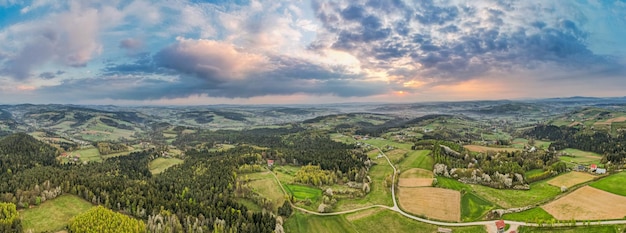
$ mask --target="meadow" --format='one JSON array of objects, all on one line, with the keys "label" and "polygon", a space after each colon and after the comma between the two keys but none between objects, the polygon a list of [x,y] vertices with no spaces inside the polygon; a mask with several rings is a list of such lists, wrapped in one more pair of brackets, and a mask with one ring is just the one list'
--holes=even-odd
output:
[{"label": "meadow", "polygon": [[626,226],[620,225],[604,225],[600,226],[596,226],[574,227],[526,227],[523,226],[517,229],[519,233],[587,233],[591,232],[596,233],[622,233]]},{"label": "meadow", "polygon": [[483,216],[484,216],[491,210],[497,206],[484,199],[472,193],[466,193],[462,195],[461,202],[461,219],[465,222],[482,220]]},{"label": "meadow", "polygon": [[590,184],[590,186],[612,193],[623,196],[626,196],[626,172],[619,172],[621,173],[614,174],[594,182]]},{"label": "meadow", "polygon": [[150,171],[153,175],[159,174],[164,171],[170,167],[171,167],[178,164],[182,164],[184,161],[180,159],[176,158],[157,158],[149,163],[149,167]]},{"label": "meadow", "polygon": [[272,201],[275,207],[281,206],[285,200],[285,195],[278,184],[273,175],[269,172],[258,172],[249,174],[241,175],[249,179],[248,185],[252,188],[253,191],[268,199]]},{"label": "meadow", "polygon": [[554,220],[555,220],[555,218],[543,209],[540,207],[537,207],[524,211],[516,213],[505,214],[502,218],[506,220],[518,221],[527,222],[541,222],[539,221],[546,222]]},{"label": "meadow", "polygon": [[92,204],[76,196],[70,195],[64,195],[45,202],[38,206],[20,211],[20,215],[22,219],[23,228],[27,233],[29,229],[35,232],[52,232],[64,229],[70,219],[75,216],[88,210],[92,207]]}]

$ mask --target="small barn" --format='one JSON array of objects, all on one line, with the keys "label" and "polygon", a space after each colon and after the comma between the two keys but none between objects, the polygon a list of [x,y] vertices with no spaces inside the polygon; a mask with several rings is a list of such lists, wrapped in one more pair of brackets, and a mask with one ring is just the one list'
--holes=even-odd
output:
[{"label": "small barn", "polygon": [[267,161],[267,165],[268,167],[272,167],[274,164],[274,160],[270,160],[268,159]]},{"label": "small barn", "polygon": [[596,174],[605,174],[606,173],[606,169],[602,168],[597,168],[596,170]]},{"label": "small barn", "polygon": [[595,164],[591,164],[590,167],[590,169],[588,169],[592,172],[595,172],[597,168],[597,165]]}]

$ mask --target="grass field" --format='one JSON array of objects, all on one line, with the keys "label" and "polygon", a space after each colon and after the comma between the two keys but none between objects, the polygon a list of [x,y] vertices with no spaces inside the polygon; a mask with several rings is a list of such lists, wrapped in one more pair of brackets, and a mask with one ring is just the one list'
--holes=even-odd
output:
[{"label": "grass field", "polygon": [[520,190],[500,189],[496,189],[480,185],[471,185],[474,192],[478,195],[493,203],[505,208],[521,207],[536,204],[550,199],[561,193],[560,189],[549,184],[545,180],[530,184],[530,190]]},{"label": "grass field", "polygon": [[[297,212],[285,221],[284,228],[286,232],[311,233],[336,233],[377,232],[436,232],[438,227],[436,226],[409,219],[397,213],[388,210],[374,209],[370,209],[345,215],[335,216],[318,216],[305,214]],[[475,226],[471,227],[450,227],[456,233],[484,233],[486,229],[482,226]]]},{"label": "grass field", "polygon": [[596,226],[574,227],[560,227],[556,228],[548,227],[525,227],[525,226],[518,228],[518,233],[591,233],[589,232],[598,233],[622,233],[626,227],[622,225],[606,225],[602,226]]},{"label": "grass field", "polygon": [[461,199],[461,218],[464,222],[481,220],[482,218],[487,212],[496,207],[495,205],[480,197],[479,197],[472,193],[464,193]]},{"label": "grass field", "polygon": [[87,149],[84,149],[75,151],[69,154],[80,154],[80,159],[81,161],[96,162],[102,162],[102,159],[99,152],[97,148],[91,148]]},{"label": "grass field", "polygon": [[301,185],[291,184],[287,184],[283,185],[286,191],[292,195],[298,200],[303,200],[308,199],[314,202],[318,201],[322,194],[322,190],[313,187]]},{"label": "grass field", "polygon": [[182,164],[184,161],[180,159],[176,158],[157,158],[149,163],[149,167],[150,171],[153,175],[158,174],[164,171],[168,168],[178,164]]},{"label": "grass field", "polygon": [[251,200],[246,199],[242,198],[238,198],[234,200],[238,201],[237,202],[245,206],[246,206],[247,209],[254,212],[261,212],[262,210],[262,208]]},{"label": "grass field", "polygon": [[370,192],[362,198],[348,199],[340,199],[335,207],[338,211],[343,210],[347,210],[377,204],[391,206],[393,205],[390,188],[386,187],[384,183],[386,176],[393,174],[393,170],[384,158],[377,159],[378,164],[370,168],[368,174],[372,180],[372,183],[370,183]]},{"label": "grass field", "polygon": [[560,156],[559,159],[563,161],[572,163],[581,164],[596,164],[600,163],[602,156],[596,153],[578,150],[576,149],[568,148],[561,151],[562,152],[568,154],[568,156]]},{"label": "grass field", "polygon": [[363,140],[363,142],[376,146],[382,149],[384,148],[382,147],[389,145],[389,146],[393,146],[394,148],[398,148],[403,149],[408,151],[412,149],[411,148],[413,144],[409,143],[400,143],[389,140],[381,139],[366,139],[368,140]]},{"label": "grass field", "polygon": [[537,222],[541,221],[545,222],[553,220],[555,218],[543,209],[540,207],[537,207],[524,211],[516,213],[512,213],[503,215],[503,219],[508,220],[516,221],[529,222]]},{"label": "grass field", "polygon": [[416,151],[409,151],[406,158],[402,161],[399,165],[400,170],[406,170],[412,168],[419,168],[427,170],[432,170],[433,168],[434,162],[433,158],[429,156],[430,152],[429,150],[418,150]]},{"label": "grass field", "polygon": [[397,164],[399,162],[404,159],[405,154],[406,154],[410,151],[403,149],[396,149],[389,151],[385,152],[385,154],[390,160],[393,164]]},{"label": "grass field", "polygon": [[359,232],[354,229],[355,226],[350,222],[348,222],[344,216],[320,216],[304,214],[300,212],[296,211],[291,217],[287,219],[283,226],[286,232],[296,232],[303,233],[307,232],[316,233],[355,233]]},{"label": "grass field", "polygon": [[547,184],[546,180],[533,183],[530,190],[496,189],[480,185],[471,185],[465,184],[450,178],[442,177],[437,177],[438,184],[435,186],[450,189],[459,190],[459,191],[464,190],[467,192],[472,192],[490,202],[504,208],[508,208],[521,207],[539,203],[547,200],[556,196],[560,193],[560,188]]},{"label": "grass field", "polygon": [[356,140],[353,138],[349,136],[344,135],[339,133],[332,133],[334,134],[330,134],[330,138],[335,141],[340,142],[347,144],[352,144],[356,143]]},{"label": "grass field", "polygon": [[421,187],[419,188],[399,188],[398,196],[399,204],[406,211],[417,215],[440,220],[456,222],[461,221],[461,196],[460,192],[454,190],[428,187]]},{"label": "grass field", "polygon": [[574,191],[565,196],[558,199],[543,206],[542,208],[559,220],[568,220],[572,219],[581,220],[623,219],[626,215],[626,197],[618,195],[594,188],[593,187],[585,186]]},{"label": "grass field", "polygon": [[586,172],[578,172],[574,171],[564,174],[560,175],[552,179],[550,179],[547,183],[554,186],[559,187],[564,186],[569,188],[575,185],[589,181],[593,180],[596,177]]},{"label": "grass field", "polygon": [[269,172],[259,172],[257,173],[253,173],[244,175],[242,176],[247,176],[250,180],[248,184],[253,190],[262,196],[271,200],[276,208],[281,206],[284,203],[285,195],[280,188],[279,184],[275,180],[273,175]]},{"label": "grass field", "polygon": [[90,203],[76,196],[70,195],[64,195],[45,202],[39,206],[33,208],[20,211],[20,215],[22,219],[23,228],[26,232],[31,229],[35,232],[57,231],[62,229],[66,226],[68,221],[74,216],[86,211],[92,207]]},{"label": "grass field", "polygon": [[617,194],[622,196],[626,196],[626,172],[620,172],[599,180],[590,184],[590,186],[612,193]]}]

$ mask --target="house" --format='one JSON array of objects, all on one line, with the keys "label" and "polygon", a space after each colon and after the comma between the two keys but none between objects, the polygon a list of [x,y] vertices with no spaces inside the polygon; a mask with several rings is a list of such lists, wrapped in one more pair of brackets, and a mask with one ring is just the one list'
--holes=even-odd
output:
[{"label": "house", "polygon": [[574,167],[575,172],[576,171],[578,171],[582,172],[586,170],[586,167],[583,165],[578,165]]},{"label": "house", "polygon": [[597,168],[597,165],[595,164],[591,164],[590,169],[588,169],[592,172],[595,172]]},{"label": "house", "polygon": [[267,161],[267,165],[268,167],[272,167],[274,164],[274,160],[270,160],[268,159]]},{"label": "house", "polygon": [[602,168],[597,168],[596,170],[596,174],[605,174],[606,173],[606,169]]},{"label": "house", "polygon": [[506,224],[505,223],[503,220],[499,220],[495,222],[497,230],[498,233],[504,233],[505,231]]}]

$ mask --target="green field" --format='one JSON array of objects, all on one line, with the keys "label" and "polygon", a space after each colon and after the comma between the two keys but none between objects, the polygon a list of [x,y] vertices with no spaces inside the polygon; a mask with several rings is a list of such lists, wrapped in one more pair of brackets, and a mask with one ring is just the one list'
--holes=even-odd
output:
[{"label": "green field", "polygon": [[80,154],[80,159],[81,161],[96,162],[102,162],[102,159],[99,152],[97,148],[91,148],[87,149],[84,149],[71,152],[71,154]]},{"label": "green field", "polygon": [[67,224],[72,217],[88,210],[93,206],[90,203],[78,197],[71,195],[64,195],[45,202],[39,206],[32,208],[20,211],[24,232],[26,232],[31,229],[35,232],[45,232],[62,230]]},{"label": "green field", "polygon": [[466,222],[473,221],[481,220],[482,218],[487,212],[496,207],[495,205],[482,198],[479,197],[472,193],[465,193],[461,199],[461,215],[462,221]]},{"label": "green field", "polygon": [[536,207],[531,209],[524,211],[516,213],[512,213],[503,215],[503,219],[508,220],[516,221],[529,222],[540,222],[538,221],[546,222],[550,221],[554,219],[555,218],[543,209],[539,207]]},{"label": "green field", "polygon": [[406,151],[411,150],[411,148],[413,144],[409,143],[400,143],[389,140],[381,139],[366,139],[368,140],[363,140],[363,142],[373,145],[382,149],[386,146],[391,146],[395,148],[398,148],[408,150]]},{"label": "green field", "polygon": [[576,149],[568,148],[561,151],[562,152],[567,154],[570,156],[560,156],[559,159],[563,161],[572,163],[581,164],[599,164],[602,158],[602,156],[596,153],[578,150]]},{"label": "green field", "polygon": [[276,208],[282,205],[285,199],[285,195],[278,184],[273,175],[269,172],[258,172],[254,173],[242,175],[249,179],[248,185],[252,188],[253,191],[270,200],[273,202]]},{"label": "green field", "polygon": [[548,200],[556,196],[561,193],[560,189],[546,183],[547,179],[530,184],[530,190],[520,190],[500,189],[496,189],[480,185],[471,185],[474,192],[478,195],[495,204],[505,208],[521,207],[540,203]]},{"label": "green field", "polygon": [[626,172],[620,172],[601,179],[597,181],[590,184],[590,186],[609,192],[620,195],[625,196],[626,196]]},{"label": "green field", "polygon": [[306,232],[319,233],[355,233],[359,232],[354,229],[354,225],[346,220],[344,216],[320,216],[304,214],[300,212],[296,211],[292,216],[288,218],[284,224],[285,232],[295,232],[302,233]]},{"label": "green field", "polygon": [[384,186],[384,181],[387,176],[393,174],[393,170],[384,158],[381,158],[376,161],[378,164],[371,167],[368,174],[372,180],[372,183],[370,185],[370,192],[362,198],[350,199],[340,199],[337,204],[336,209],[340,211],[341,210],[346,210],[372,205],[379,204],[383,205],[392,206],[393,205],[390,188]]},{"label": "green field", "polygon": [[184,161],[180,159],[176,158],[157,158],[149,163],[149,167],[150,171],[153,175],[158,174],[164,171],[168,168],[178,164],[182,164]]},{"label": "green field", "polygon": [[429,156],[430,152],[429,150],[418,150],[416,151],[410,151],[407,153],[407,157],[403,159],[401,163],[399,164],[399,168],[402,170],[406,170],[412,168],[420,168],[432,171],[434,163],[434,162],[433,158]]},{"label": "green field", "polygon": [[314,187],[301,185],[291,184],[286,184],[282,186],[284,186],[285,190],[298,200],[303,200],[308,199],[315,203],[317,201],[318,201],[322,194],[322,190],[319,189]]},{"label": "green field", "polygon": [[340,142],[347,144],[352,144],[356,143],[356,141],[353,137],[344,135],[339,133],[332,133],[334,134],[330,134],[330,138],[335,141]]},{"label": "green field", "polygon": [[246,199],[242,198],[239,198],[235,199],[237,202],[245,206],[250,211],[257,212],[261,212],[262,210],[262,208],[251,200]]},{"label": "green field", "polygon": [[520,233],[591,233],[589,232],[598,233],[623,233],[626,226],[620,225],[607,225],[605,226],[596,226],[574,227],[525,227],[523,226],[518,229]]},{"label": "green field", "polygon": [[530,190],[496,189],[480,185],[472,185],[464,184],[451,178],[437,177],[438,182],[437,186],[439,187],[457,190],[461,191],[472,192],[478,196],[483,198],[488,201],[504,208],[522,207],[539,203],[550,199],[556,196],[560,193],[560,189],[551,185],[547,184],[545,180],[533,183]]},{"label": "green field", "polygon": [[526,176],[524,177],[529,177],[535,175],[537,175],[545,172],[544,171],[543,169],[532,169],[534,170],[526,171],[524,175]]},{"label": "green field", "polygon": [[[438,227],[436,226],[412,220],[392,211],[386,210],[382,210],[371,213],[366,210],[360,212],[337,216],[321,216],[309,215],[297,212],[285,221],[284,228],[286,232],[296,232],[303,233],[314,232],[327,233],[362,232],[436,232]],[[458,233],[485,233],[484,226],[474,226],[472,227],[452,227],[453,232]]]}]

